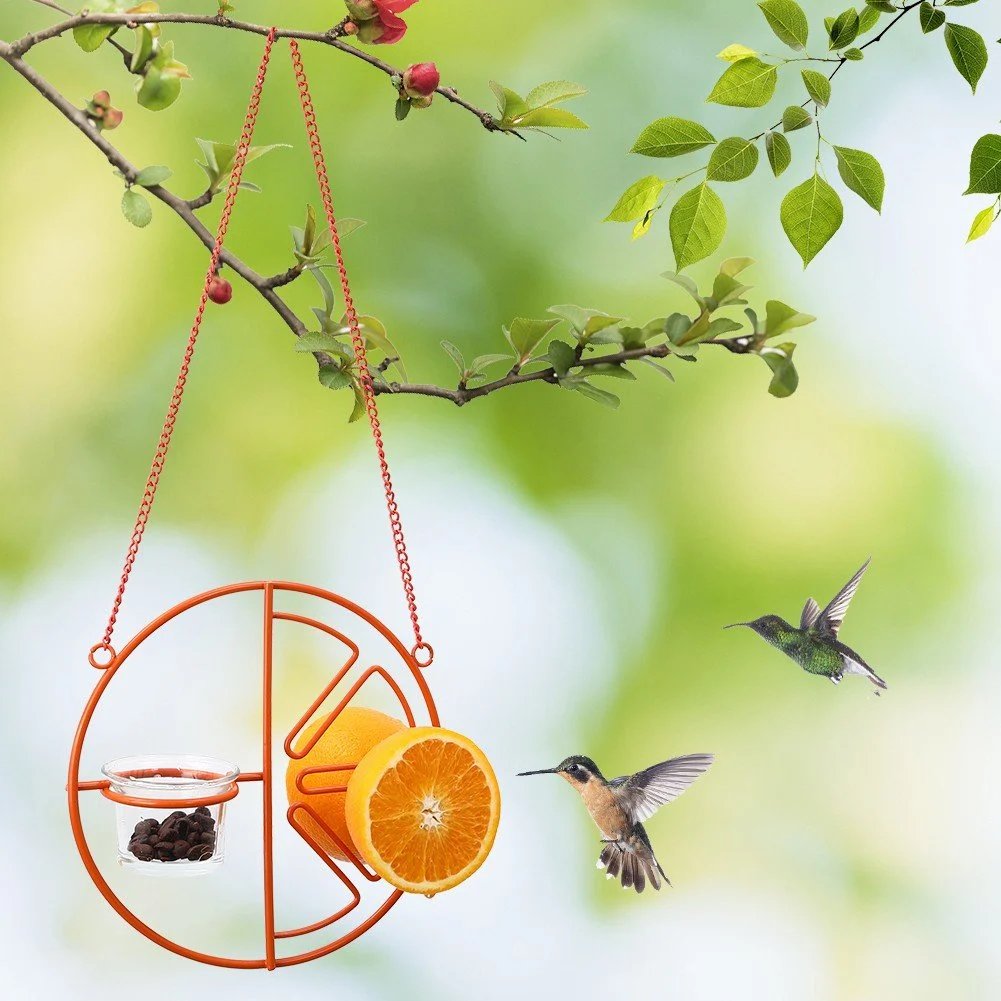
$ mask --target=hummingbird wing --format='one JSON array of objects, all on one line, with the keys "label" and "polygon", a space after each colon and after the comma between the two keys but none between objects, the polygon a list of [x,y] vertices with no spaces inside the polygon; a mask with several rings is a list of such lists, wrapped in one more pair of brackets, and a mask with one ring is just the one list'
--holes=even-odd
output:
[{"label": "hummingbird wing", "polygon": [[714,754],[691,754],[657,764],[635,774],[614,779],[610,784],[620,792],[622,805],[633,824],[645,822],[662,806],[676,799],[701,775],[708,770],[714,760]]},{"label": "hummingbird wing", "polygon": [[817,631],[836,638],[852,600],[861,580],[871,561],[871,556],[847,583],[831,600],[821,614],[816,624]]},{"label": "hummingbird wing", "polygon": [[820,608],[816,601],[810,596],[807,601],[801,614],[801,621],[800,628],[803,630],[810,630],[815,624],[820,615]]}]

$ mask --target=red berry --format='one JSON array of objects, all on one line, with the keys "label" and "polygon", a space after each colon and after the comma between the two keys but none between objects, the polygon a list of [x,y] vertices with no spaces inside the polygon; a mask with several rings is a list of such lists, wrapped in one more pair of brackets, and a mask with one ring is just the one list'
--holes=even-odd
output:
[{"label": "red berry", "polygon": [[231,283],[217,275],[211,278],[208,287],[208,298],[218,304],[226,304],[231,300],[233,292]]},{"label": "red berry", "polygon": [[405,71],[403,77],[403,86],[408,95],[412,97],[427,97],[432,96],[440,83],[440,75],[436,64],[432,62],[427,62],[410,65]]}]

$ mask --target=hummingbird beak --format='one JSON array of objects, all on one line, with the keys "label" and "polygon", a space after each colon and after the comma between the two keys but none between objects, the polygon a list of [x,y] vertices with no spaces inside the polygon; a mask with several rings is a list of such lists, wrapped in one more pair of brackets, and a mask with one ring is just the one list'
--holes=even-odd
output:
[{"label": "hummingbird beak", "polygon": [[542,774],[554,774],[558,772],[558,769],[554,768],[549,768],[547,769],[535,770],[518,773],[518,777]]},{"label": "hummingbird beak", "polygon": [[727,629],[744,626],[750,627],[752,623],[748,622],[740,622],[727,625],[723,628]]}]

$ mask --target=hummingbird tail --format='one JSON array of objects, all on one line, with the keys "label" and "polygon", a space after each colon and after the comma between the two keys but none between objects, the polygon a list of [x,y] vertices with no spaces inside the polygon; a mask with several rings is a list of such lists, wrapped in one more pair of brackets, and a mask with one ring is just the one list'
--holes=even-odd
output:
[{"label": "hummingbird tail", "polygon": [[653,854],[620,841],[606,843],[597,862],[598,869],[605,869],[607,879],[618,878],[624,888],[633,889],[638,893],[642,893],[648,883],[656,890],[660,890],[663,882],[670,886],[670,881]]}]

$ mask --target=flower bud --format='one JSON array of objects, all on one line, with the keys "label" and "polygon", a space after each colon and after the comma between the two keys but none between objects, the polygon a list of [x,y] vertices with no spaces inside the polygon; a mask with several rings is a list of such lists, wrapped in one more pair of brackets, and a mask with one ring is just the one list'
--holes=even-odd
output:
[{"label": "flower bud", "polygon": [[440,83],[440,75],[435,63],[431,62],[410,65],[403,74],[403,87],[407,94],[412,98],[431,97]]},{"label": "flower bud", "polygon": [[433,98],[433,94],[422,96],[417,96],[410,98],[410,103],[412,107],[420,109],[426,108],[431,105]]},{"label": "flower bud", "polygon": [[359,33],[358,25],[352,21],[348,20],[343,25],[343,32],[347,35],[355,35]]},{"label": "flower bud", "polygon": [[123,119],[123,112],[119,109],[109,107],[104,114],[100,124],[102,130],[112,130],[118,127],[121,123]]},{"label": "flower bud", "polygon": [[208,286],[208,298],[215,303],[220,304],[226,304],[231,300],[233,292],[231,283],[215,274],[211,279]]}]

